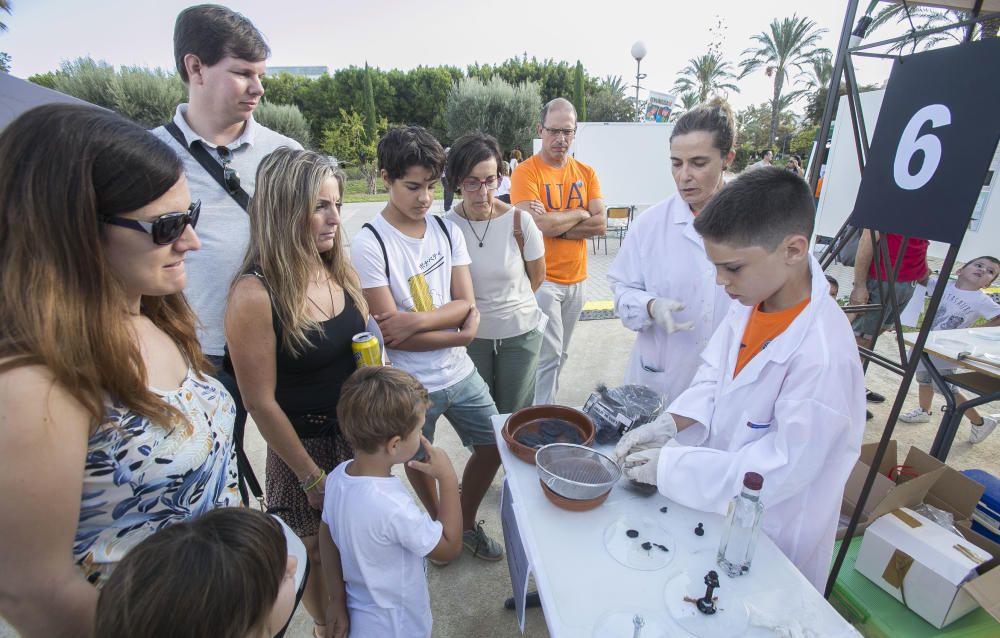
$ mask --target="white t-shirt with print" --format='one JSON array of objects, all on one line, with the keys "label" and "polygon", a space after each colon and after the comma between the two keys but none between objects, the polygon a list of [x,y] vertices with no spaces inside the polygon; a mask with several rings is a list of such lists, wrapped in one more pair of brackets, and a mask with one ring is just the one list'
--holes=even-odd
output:
[{"label": "white t-shirt with print", "polygon": [[[957,288],[956,281],[949,281],[942,296],[939,307],[932,324],[932,330],[960,329],[970,327],[980,319],[992,320],[1000,314],[1000,306],[981,290],[964,290]],[[937,282],[936,278],[931,278],[928,283],[928,290],[933,290]]]},{"label": "white t-shirt with print", "polygon": [[432,620],[424,559],[438,544],[442,536],[442,525],[418,507],[397,477],[350,476],[346,471],[353,461],[346,461],[331,471],[326,481],[322,519],[327,525],[340,553],[352,636],[377,636],[381,638],[431,637]]},{"label": "white t-shirt with print", "polygon": [[[388,286],[398,310],[407,312],[432,310],[452,301],[451,292],[451,275],[453,266],[469,265],[470,261],[463,234],[449,221],[444,221],[451,239],[451,245],[437,221],[427,216],[424,238],[409,237],[395,228],[379,213],[371,222],[384,243],[385,255],[374,233],[365,227],[352,239],[351,258],[364,289]],[[463,346],[423,352],[411,352],[387,348],[387,353],[394,365],[412,374],[431,393],[451,386],[469,376],[475,369]],[[386,259],[389,266],[389,281],[386,280]]]},{"label": "white t-shirt with print", "polygon": [[[465,237],[472,258],[470,268],[475,292],[476,306],[482,315],[476,338],[489,339],[507,339],[524,334],[537,327],[542,315],[524,268],[524,260],[531,261],[544,257],[544,244],[542,234],[529,213],[522,211],[520,215],[522,232],[524,237],[524,256],[523,261],[513,234],[514,208],[488,221],[470,221],[456,213],[454,208],[444,216],[456,225]],[[481,248],[478,237],[484,240]]]},{"label": "white t-shirt with print", "polygon": [[[955,281],[948,281],[932,324],[932,330],[941,330],[960,329],[970,327],[980,319],[990,320],[1000,315],[1000,305],[993,301],[990,296],[980,290],[964,290],[957,288]],[[956,367],[956,363],[932,356],[932,361],[935,367],[946,373]],[[933,290],[937,282],[937,278],[931,277],[928,282],[927,287],[928,291]],[[921,370],[925,369],[922,361],[919,366]]]}]

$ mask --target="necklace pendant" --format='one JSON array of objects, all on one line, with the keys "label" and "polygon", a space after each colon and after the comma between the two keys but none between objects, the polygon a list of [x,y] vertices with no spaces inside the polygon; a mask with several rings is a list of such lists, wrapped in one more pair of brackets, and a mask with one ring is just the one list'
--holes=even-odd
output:
[{"label": "necklace pendant", "polygon": [[479,243],[479,247],[482,248],[484,244],[483,243],[481,240]]}]

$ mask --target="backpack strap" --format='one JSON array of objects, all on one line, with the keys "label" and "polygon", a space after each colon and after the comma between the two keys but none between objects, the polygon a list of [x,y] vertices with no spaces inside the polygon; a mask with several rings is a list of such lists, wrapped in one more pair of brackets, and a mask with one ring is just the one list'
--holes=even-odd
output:
[{"label": "backpack strap", "polygon": [[202,143],[197,140],[189,146],[184,136],[175,122],[171,121],[163,126],[174,138],[203,168],[236,202],[244,211],[248,210],[250,195],[241,187],[232,192],[226,185],[223,166],[212,158]]},{"label": "backpack strap", "polygon": [[372,225],[367,222],[363,224],[363,229],[368,229],[374,235],[380,246],[383,257],[385,273],[387,285],[390,279],[390,272],[386,248],[383,240],[380,235]]},{"label": "backpack strap", "polygon": [[453,250],[453,246],[451,237],[444,220],[442,217],[432,213],[431,217],[433,217],[441,228],[447,239],[449,246],[449,251],[452,252]]}]

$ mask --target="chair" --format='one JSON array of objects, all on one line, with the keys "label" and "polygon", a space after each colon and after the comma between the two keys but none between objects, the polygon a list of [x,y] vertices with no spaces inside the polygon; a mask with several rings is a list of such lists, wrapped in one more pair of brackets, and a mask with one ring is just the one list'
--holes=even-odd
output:
[{"label": "chair", "polygon": [[601,241],[604,240],[604,251],[607,255],[607,235],[612,233],[618,236],[620,247],[631,222],[633,207],[631,206],[608,207],[606,212],[607,222],[606,234],[593,237],[592,241],[594,254],[596,254]]}]

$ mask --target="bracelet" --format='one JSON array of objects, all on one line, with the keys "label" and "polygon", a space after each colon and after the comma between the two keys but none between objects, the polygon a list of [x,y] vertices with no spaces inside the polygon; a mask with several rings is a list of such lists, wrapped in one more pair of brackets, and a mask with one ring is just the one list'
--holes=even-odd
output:
[{"label": "bracelet", "polygon": [[313,481],[309,484],[309,478],[301,483],[300,484],[304,492],[308,493],[322,482],[326,477],[326,472],[320,468],[319,476]]}]

